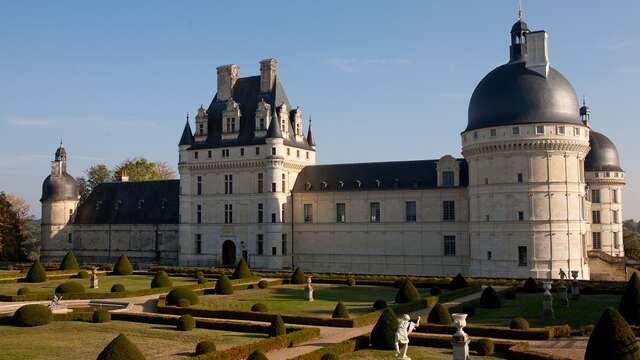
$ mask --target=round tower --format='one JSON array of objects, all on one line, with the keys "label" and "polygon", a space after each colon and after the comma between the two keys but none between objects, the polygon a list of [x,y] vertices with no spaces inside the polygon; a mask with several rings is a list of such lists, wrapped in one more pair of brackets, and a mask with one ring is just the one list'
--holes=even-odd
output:
[{"label": "round tower", "polygon": [[571,271],[578,271],[578,278],[589,279],[585,240],[588,229],[585,208],[584,160],[589,149],[589,128],[581,122],[576,94],[572,86],[563,75],[549,65],[547,45],[548,34],[543,31],[531,31],[520,15],[511,32],[510,61],[496,68],[483,78],[474,91],[469,104],[467,128],[462,132],[462,153],[468,163],[470,217],[469,221],[470,255],[469,271],[471,276],[557,278],[562,269],[568,276]]},{"label": "round tower", "polygon": [[42,186],[41,207],[41,260],[46,261],[56,261],[61,259],[69,249],[73,249],[72,234],[72,224],[73,216],[79,200],[79,189],[76,181],[66,170],[67,154],[61,143],[55,154],[54,161],[52,161],[51,173],[44,181]]}]

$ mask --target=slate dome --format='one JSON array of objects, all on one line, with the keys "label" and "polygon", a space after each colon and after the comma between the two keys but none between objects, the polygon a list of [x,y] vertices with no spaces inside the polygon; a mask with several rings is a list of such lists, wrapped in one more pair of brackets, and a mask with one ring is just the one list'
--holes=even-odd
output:
[{"label": "slate dome", "polygon": [[584,166],[586,171],[623,171],[620,165],[619,157],[617,149],[613,142],[609,138],[602,134],[592,130],[590,133],[590,145],[591,149],[586,158]]},{"label": "slate dome", "polygon": [[65,172],[60,176],[55,176],[49,175],[44,181],[42,185],[42,196],[40,200],[42,202],[49,201],[78,200],[79,194],[78,184],[72,176]]}]

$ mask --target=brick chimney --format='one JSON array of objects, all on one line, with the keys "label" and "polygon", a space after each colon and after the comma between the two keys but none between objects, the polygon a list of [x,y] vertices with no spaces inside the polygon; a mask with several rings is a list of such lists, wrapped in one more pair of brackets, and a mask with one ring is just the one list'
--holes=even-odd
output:
[{"label": "brick chimney", "polygon": [[272,90],[275,83],[276,73],[276,68],[277,60],[273,58],[265,59],[260,62],[260,92],[264,93]]},{"label": "brick chimney", "polygon": [[230,64],[217,67],[217,101],[225,101],[231,98],[234,85],[237,80],[238,76],[238,66],[235,64]]}]

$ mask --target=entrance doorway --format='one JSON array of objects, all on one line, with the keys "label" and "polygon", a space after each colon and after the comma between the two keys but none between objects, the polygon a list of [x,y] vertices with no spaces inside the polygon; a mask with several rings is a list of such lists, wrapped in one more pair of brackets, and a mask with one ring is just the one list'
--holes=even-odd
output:
[{"label": "entrance doorway", "polygon": [[236,247],[233,241],[229,240],[227,240],[223,243],[222,250],[222,261],[223,265],[229,265],[234,266],[236,262]]}]

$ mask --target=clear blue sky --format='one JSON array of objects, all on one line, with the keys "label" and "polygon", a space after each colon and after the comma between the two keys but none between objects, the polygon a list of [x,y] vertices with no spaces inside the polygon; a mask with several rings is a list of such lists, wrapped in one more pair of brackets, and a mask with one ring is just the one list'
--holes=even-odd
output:
[{"label": "clear blue sky", "polygon": [[[217,65],[238,63],[241,77],[258,74],[258,60],[272,56],[279,60],[278,73],[292,103],[303,107],[306,130],[307,116],[312,116],[320,163],[355,162],[438,158],[444,154],[460,155],[459,132],[465,128],[468,100],[476,84],[487,72],[508,59],[508,32],[515,18],[517,1],[146,1],[0,1],[0,190],[26,198],[39,218],[40,187],[61,136],[70,155],[69,171],[76,176],[94,163],[115,164],[124,158],[139,155],[177,167],[177,144],[187,111],[193,113],[201,103],[208,104],[215,93]],[[638,131],[640,56],[637,16],[640,6],[638,1],[524,1],[525,19],[532,28],[550,32],[550,62],[571,81],[579,96],[586,95],[593,110],[593,127],[609,136],[618,146],[628,181],[625,193],[625,218],[640,218],[640,165]]]}]

